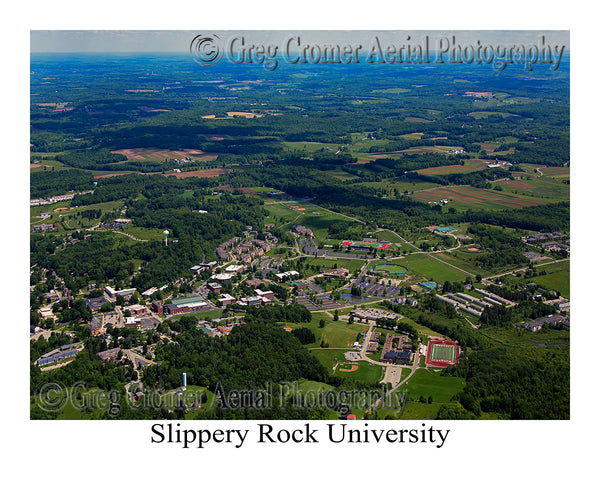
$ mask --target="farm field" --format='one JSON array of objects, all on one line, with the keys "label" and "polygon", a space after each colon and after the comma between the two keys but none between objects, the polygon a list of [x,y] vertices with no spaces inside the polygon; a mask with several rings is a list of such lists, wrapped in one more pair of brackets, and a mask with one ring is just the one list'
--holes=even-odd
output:
[{"label": "farm field", "polygon": [[333,151],[334,154],[338,150],[339,144],[330,143],[312,142],[304,142],[300,141],[298,142],[283,142],[283,145],[290,150],[295,150],[306,151],[306,153],[313,153],[319,151],[328,149]]},{"label": "farm field", "polygon": [[325,173],[343,181],[348,180],[353,180],[358,178],[360,178],[347,172],[342,170],[329,170],[325,172]]},{"label": "farm field", "polygon": [[384,89],[374,90],[370,93],[396,94],[398,94],[405,93],[411,91],[410,89],[402,88],[397,87],[399,88],[390,88]]},{"label": "farm field", "polygon": [[488,118],[488,117],[493,115],[496,116],[500,116],[503,118],[514,116],[514,117],[518,117],[518,115],[513,114],[505,112],[493,111],[473,111],[475,112],[471,112],[467,115],[469,115],[476,119]]},{"label": "farm field", "polygon": [[219,176],[227,173],[231,173],[233,171],[231,169],[221,168],[212,168],[214,169],[196,170],[190,171],[165,173],[164,176],[174,176],[177,178],[189,178],[193,177],[198,178],[207,178]]},{"label": "farm field", "polygon": [[570,174],[570,167],[566,166],[568,167],[550,167],[540,168],[540,171],[546,176],[569,176]]},{"label": "farm field", "polygon": [[439,184],[425,181],[402,182],[391,180],[393,181],[370,182],[364,182],[358,183],[355,185],[371,187],[387,190],[388,195],[392,195],[396,189],[401,195],[405,192],[415,192],[427,189],[435,188],[439,187]]},{"label": "farm field", "polygon": [[419,170],[416,170],[416,172],[422,175],[441,175],[457,173],[467,173],[480,170],[483,170],[487,168],[485,162],[481,160],[475,159],[464,160],[464,165],[450,165],[437,167],[433,167]]},{"label": "farm field", "polygon": [[493,183],[496,185],[501,185],[503,192],[509,192],[515,194],[524,194],[528,196],[568,201],[570,197],[570,186],[562,182],[562,177],[557,178],[544,175],[543,177],[535,176],[537,177],[529,176],[516,180],[501,180]]},{"label": "farm field", "polygon": [[449,205],[458,207],[467,208],[487,209],[520,208],[550,203],[550,200],[522,196],[489,190],[480,189],[468,186],[450,186],[416,193],[411,196],[424,201],[435,202],[445,199],[452,201]]},{"label": "farm field", "polygon": [[[56,160],[43,159],[39,159],[40,163],[36,164],[30,163],[30,172],[53,171],[57,171],[66,170],[71,168]],[[36,159],[33,153],[31,157],[32,160]],[[48,154],[44,154],[44,158],[48,156]]]},{"label": "farm field", "polygon": [[216,159],[216,155],[205,155],[203,151],[195,149],[169,150],[150,148],[133,148],[129,149],[119,149],[110,152],[127,156],[127,160],[159,162],[169,159],[179,159],[187,157],[193,159],[213,160]]}]

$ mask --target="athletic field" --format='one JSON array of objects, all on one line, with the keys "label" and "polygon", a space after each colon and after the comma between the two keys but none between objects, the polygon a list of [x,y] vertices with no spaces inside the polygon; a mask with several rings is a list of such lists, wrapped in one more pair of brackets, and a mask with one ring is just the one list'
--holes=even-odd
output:
[{"label": "athletic field", "polygon": [[391,247],[391,243],[381,242],[374,242],[354,241],[344,241],[341,245],[345,247],[352,246],[365,248],[369,248],[371,247],[377,249],[387,249]]},{"label": "athletic field", "polygon": [[429,345],[427,351],[427,364],[435,366],[446,366],[458,363],[459,349],[458,345],[452,342],[445,340],[434,340],[429,342]]},{"label": "athletic field", "polygon": [[369,270],[373,273],[383,273],[389,275],[402,275],[407,274],[408,268],[404,266],[396,264],[379,264],[374,266]]}]

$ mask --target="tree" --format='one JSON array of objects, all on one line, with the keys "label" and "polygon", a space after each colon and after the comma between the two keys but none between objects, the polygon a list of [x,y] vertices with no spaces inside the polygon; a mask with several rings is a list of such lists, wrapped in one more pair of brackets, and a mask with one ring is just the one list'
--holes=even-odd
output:
[{"label": "tree", "polygon": [[319,323],[319,328],[324,328],[325,324],[325,320],[323,319],[321,319]]},{"label": "tree", "polygon": [[339,319],[339,311],[336,309],[334,312],[333,319],[334,321],[338,321]]}]

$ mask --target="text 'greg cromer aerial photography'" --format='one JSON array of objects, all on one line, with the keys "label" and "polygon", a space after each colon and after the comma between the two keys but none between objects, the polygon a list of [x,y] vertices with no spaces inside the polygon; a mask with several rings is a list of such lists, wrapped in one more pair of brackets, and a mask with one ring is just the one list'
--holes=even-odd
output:
[{"label": "text 'greg cromer aerial photography'", "polygon": [[[569,33],[564,31],[343,31],[287,31],[143,32],[31,31],[30,76],[30,419],[263,420],[367,420],[377,429],[375,420],[524,419],[568,419],[570,415],[570,66]],[[447,431],[422,428],[413,435],[442,446]],[[178,434],[171,423],[152,430],[157,443]],[[332,423],[329,434],[333,443],[349,432]],[[356,431],[357,438],[367,438],[371,431]],[[95,41],[96,51],[81,51]]]}]

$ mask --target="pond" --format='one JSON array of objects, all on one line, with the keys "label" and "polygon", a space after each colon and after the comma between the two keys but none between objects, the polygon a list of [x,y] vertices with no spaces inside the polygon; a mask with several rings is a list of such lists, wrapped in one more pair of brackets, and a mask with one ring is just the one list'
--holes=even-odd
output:
[{"label": "pond", "polygon": [[341,293],[340,296],[343,300],[349,301],[351,303],[358,303],[365,302],[371,300],[371,298],[366,296],[360,296],[352,295],[348,293]]}]

